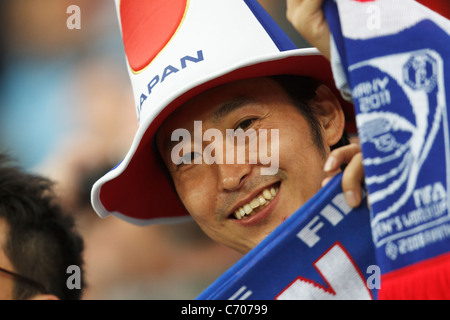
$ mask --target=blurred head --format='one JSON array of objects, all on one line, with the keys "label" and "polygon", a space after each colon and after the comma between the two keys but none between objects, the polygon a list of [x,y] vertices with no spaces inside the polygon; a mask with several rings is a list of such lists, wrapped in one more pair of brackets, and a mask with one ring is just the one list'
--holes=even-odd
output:
[{"label": "blurred head", "polygon": [[[323,165],[330,150],[337,145],[345,143],[344,130],[345,121],[343,111],[337,98],[328,87],[306,77],[292,76],[274,76],[235,81],[203,92],[180,107],[160,127],[157,137],[157,145],[181,202],[200,227],[214,240],[244,253],[249,251],[314,195],[321,187],[321,182],[324,178]],[[277,160],[277,168],[270,174],[261,174],[269,165],[258,152],[257,161],[250,161],[252,138],[260,143],[265,139],[267,150],[266,154]],[[238,162],[236,153],[228,159],[227,149],[231,144],[237,151],[239,142],[230,132],[252,133],[245,142],[245,162]],[[172,134],[180,129],[188,131],[193,138],[174,143]],[[201,124],[200,138],[195,125],[194,121]],[[214,139],[205,139],[207,132],[214,133]],[[215,161],[208,159],[212,155]],[[268,135],[263,137],[262,132]]]},{"label": "blurred head", "polygon": [[[0,269],[0,299],[81,299],[82,289],[68,289],[67,281],[71,273],[67,273],[68,266],[78,266],[82,271],[83,265],[82,257],[83,245],[83,240],[76,231],[73,218],[63,213],[52,192],[52,183],[45,178],[25,173],[18,168],[6,165],[6,156],[0,155]],[[83,271],[80,275],[81,288],[83,287]]]}]

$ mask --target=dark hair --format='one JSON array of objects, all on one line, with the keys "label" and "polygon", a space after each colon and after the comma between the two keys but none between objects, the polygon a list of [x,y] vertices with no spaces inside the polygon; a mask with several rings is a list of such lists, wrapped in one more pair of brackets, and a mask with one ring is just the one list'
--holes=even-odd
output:
[{"label": "dark hair", "polygon": [[[318,118],[321,111],[313,101],[317,98],[316,91],[320,84],[320,82],[309,77],[290,75],[275,75],[275,76],[268,77],[280,85],[287,94],[293,103],[298,109],[301,114],[305,117],[311,128],[313,141],[321,151],[325,151],[322,135],[322,128]],[[348,134],[344,130],[341,139],[335,145],[331,146],[330,150],[349,144]]]},{"label": "dark hair", "polygon": [[[68,289],[67,284],[68,275],[67,268],[72,265],[76,265],[82,270],[83,265],[82,252],[84,248],[83,240],[76,230],[73,217],[63,213],[52,190],[53,184],[49,179],[28,173],[17,167],[5,165],[11,159],[0,153],[0,218],[5,219],[9,228],[4,250],[17,273],[43,284],[49,294],[53,294],[64,300],[81,300],[82,290],[84,286],[83,271],[80,275],[81,289]],[[15,281],[13,299],[27,299],[39,293],[37,289],[20,281]]]}]

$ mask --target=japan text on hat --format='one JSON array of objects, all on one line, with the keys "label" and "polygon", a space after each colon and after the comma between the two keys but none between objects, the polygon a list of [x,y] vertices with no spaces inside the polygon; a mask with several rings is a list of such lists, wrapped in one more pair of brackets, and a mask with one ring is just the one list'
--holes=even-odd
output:
[{"label": "japan text on hat", "polygon": [[[159,127],[169,114],[186,101],[204,91],[218,85],[242,79],[279,74],[289,74],[309,76],[326,84],[335,90],[331,69],[327,60],[320,55],[315,48],[298,49],[255,0],[116,0],[117,7],[129,72],[132,84],[139,127],[131,147],[123,161],[95,183],[91,193],[92,205],[100,217],[114,215],[136,224],[147,224],[182,220],[189,216],[178,197],[154,146],[154,137]],[[352,119],[353,107],[347,105],[345,109]]]}]

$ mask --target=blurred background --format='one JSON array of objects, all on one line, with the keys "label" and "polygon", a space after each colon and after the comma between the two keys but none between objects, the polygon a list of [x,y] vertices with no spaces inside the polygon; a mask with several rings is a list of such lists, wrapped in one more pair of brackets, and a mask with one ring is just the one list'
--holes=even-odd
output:
[{"label": "blurred background", "polygon": [[[56,190],[66,210],[75,217],[80,232],[85,240],[85,276],[88,284],[83,299],[193,299],[242,256],[238,253],[210,241],[193,222],[176,225],[137,227],[115,218],[99,219],[90,206],[90,190],[94,181],[119,162],[127,152],[138,126],[114,1],[106,0],[0,0],[0,21],[3,30],[0,36],[0,151],[8,153],[27,171],[47,176],[56,182]],[[259,1],[299,47],[308,46],[285,19],[286,2],[278,0],[261,0]],[[69,5],[77,5],[81,12],[80,29],[68,29],[66,23],[73,12],[66,12]]]}]

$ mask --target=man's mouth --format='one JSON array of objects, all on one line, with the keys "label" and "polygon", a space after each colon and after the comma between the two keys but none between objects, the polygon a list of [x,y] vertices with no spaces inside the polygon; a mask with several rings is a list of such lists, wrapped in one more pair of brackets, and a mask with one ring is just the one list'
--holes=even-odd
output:
[{"label": "man's mouth", "polygon": [[259,194],[249,202],[235,210],[234,215],[233,213],[234,218],[239,220],[250,217],[258,212],[268,205],[272,199],[274,199],[279,189],[279,185],[275,185],[277,186],[272,186],[265,189]]}]

